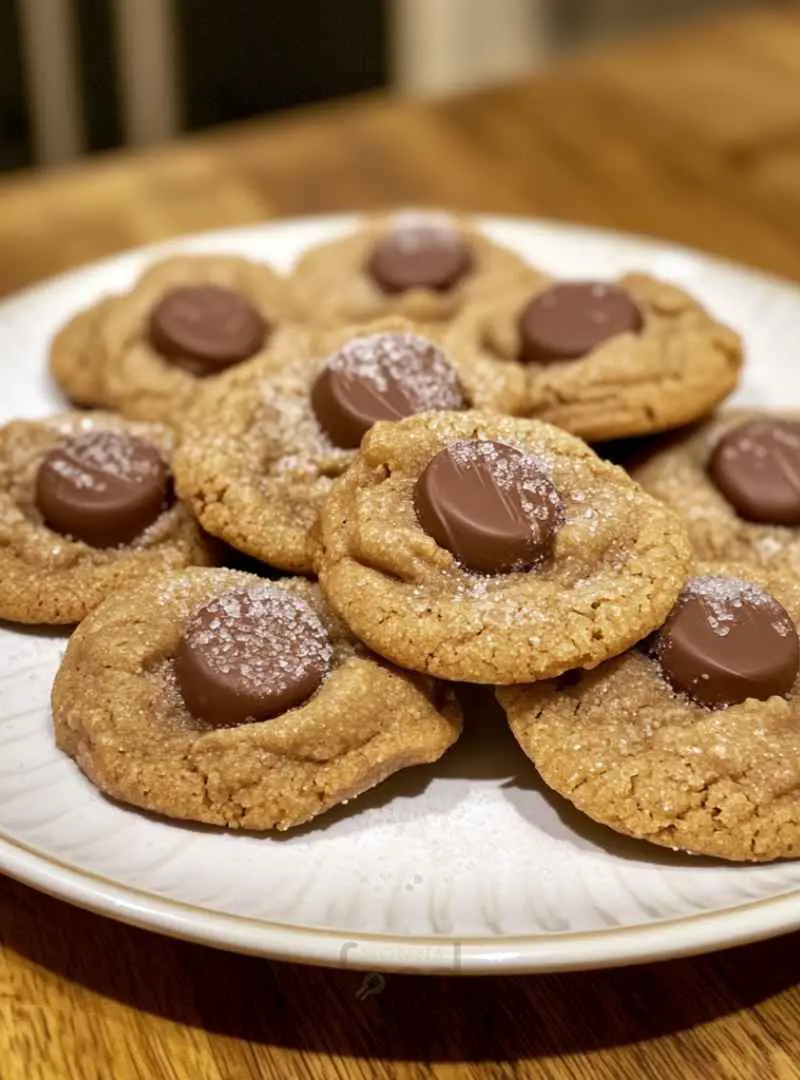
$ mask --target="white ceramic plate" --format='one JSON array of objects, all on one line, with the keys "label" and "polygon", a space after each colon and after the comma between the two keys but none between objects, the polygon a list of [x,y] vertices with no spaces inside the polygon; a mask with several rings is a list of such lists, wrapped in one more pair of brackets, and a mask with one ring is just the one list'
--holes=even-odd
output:
[{"label": "white ceramic plate", "polygon": [[[245,836],[167,823],[106,801],[52,745],[48,703],[51,682],[67,636],[0,627],[0,870],[65,900],[130,923],[220,947],[278,958],[379,970],[482,972],[555,970],[639,962],[714,949],[800,928],[800,862],[740,868],[686,857],[627,840],[590,823],[545,790],[505,729],[474,727],[439,765],[409,771],[314,825],[279,839]],[[639,268],[685,285],[746,336],[750,362],[738,401],[800,406],[800,289],[690,251],[654,242],[547,223],[490,219],[486,230],[558,275],[591,278]],[[53,331],[75,310],[105,292],[123,287],[156,255],[175,250],[235,252],[288,268],[304,247],[349,227],[347,218],[306,220],[201,236],[94,264],[0,304],[0,419],[43,416],[62,405],[46,374],[46,350]]]}]

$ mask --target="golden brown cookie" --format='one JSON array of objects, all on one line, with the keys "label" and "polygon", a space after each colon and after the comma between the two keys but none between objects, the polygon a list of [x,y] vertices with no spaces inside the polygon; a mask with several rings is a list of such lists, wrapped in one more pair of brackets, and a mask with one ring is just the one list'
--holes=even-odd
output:
[{"label": "golden brown cookie", "polygon": [[56,334],[51,345],[50,366],[53,378],[72,404],[81,408],[90,408],[103,402],[103,374],[106,364],[101,338],[100,329],[118,298],[109,295],[76,315]]},{"label": "golden brown cookie", "polygon": [[772,570],[800,573],[800,413],[740,409],[725,411],[703,425],[671,440],[635,470],[635,477],[649,492],[682,515],[698,558],[735,560]]},{"label": "golden brown cookie", "polygon": [[203,391],[186,421],[174,465],[178,490],[206,530],[239,550],[285,570],[310,574],[313,569],[314,540],[311,534],[321,504],[333,482],[350,464],[364,433],[377,418],[394,418],[439,406],[452,409],[469,403],[483,388],[481,364],[468,355],[445,355],[429,336],[423,337],[408,320],[391,316],[359,329],[348,327],[317,334],[314,346],[282,358],[245,364]]},{"label": "golden brown cookie", "polygon": [[303,823],[370,788],[401,768],[437,760],[460,733],[460,715],[453,694],[431,680],[410,675],[377,662],[329,612],[316,586],[298,579],[273,583],[237,571],[195,569],[156,578],[147,592],[130,589],[113,596],[82,624],[71,639],[54,685],[52,699],[56,742],[103,792],[130,804],[174,818],[244,829],[286,829]]},{"label": "golden brown cookie", "polygon": [[126,295],[102,299],[93,307],[79,314],[55,337],[51,352],[51,373],[68,398],[81,405],[113,408],[129,418],[173,423],[192,401],[199,387],[220,377],[220,373],[247,359],[267,357],[302,333],[296,324],[297,312],[286,284],[270,267],[238,257],[219,255],[180,255],[161,260],[150,267]]},{"label": "golden brown cookie", "polygon": [[395,424],[378,423],[364,439],[360,452],[347,473],[336,481],[321,511],[318,568],[321,585],[335,611],[368,646],[402,666],[454,680],[491,684],[520,683],[548,677],[575,667],[592,667],[639,640],[663,620],[683,584],[690,553],[684,529],[678,517],[645,494],[621,469],[602,461],[579,439],[542,422],[467,412],[418,415]]},{"label": "golden brown cookie", "polygon": [[312,248],[301,257],[290,280],[307,322],[319,325],[364,323],[389,315],[402,315],[422,324],[447,322],[474,300],[494,294],[520,279],[532,285],[541,276],[515,253],[488,239],[465,217],[437,211],[423,210],[373,216],[346,236]]},{"label": "golden brown cookie", "polygon": [[700,564],[662,632],[644,648],[634,649],[590,672],[572,674],[555,681],[497,691],[519,745],[533,761],[545,782],[593,819],[617,831],[664,846],[736,861],[761,861],[800,856],[800,688],[796,626],[800,617],[800,587],[792,574],[769,575],[745,565]]},{"label": "golden brown cookie", "polygon": [[741,347],[737,334],[713,320],[685,291],[642,274],[629,274],[614,284],[523,282],[483,304],[470,305],[452,326],[444,342],[456,351],[463,347],[480,348],[517,402],[511,412],[545,420],[593,442],[667,430],[704,417],[735,388],[741,364]]},{"label": "golden brown cookie", "polygon": [[38,421],[15,421],[0,429],[0,618],[22,623],[69,624],[78,622],[107,596],[123,585],[136,584],[154,572],[210,562],[210,553],[192,516],[172,495],[169,466],[174,438],[162,425],[128,422],[107,413],[69,413]]}]

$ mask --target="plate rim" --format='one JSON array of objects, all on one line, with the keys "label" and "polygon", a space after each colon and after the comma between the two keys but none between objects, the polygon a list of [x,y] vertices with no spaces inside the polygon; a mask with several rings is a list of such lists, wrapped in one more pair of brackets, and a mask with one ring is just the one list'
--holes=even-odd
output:
[{"label": "plate rim", "polygon": [[[81,908],[139,928],[212,947],[271,959],[358,970],[469,975],[581,970],[637,964],[716,951],[800,930],[800,888],[722,908],[653,922],[585,931],[563,931],[544,934],[480,936],[383,934],[294,925],[221,912],[128,885],[62,861],[0,830],[0,872],[32,888]],[[348,227],[362,216],[352,213],[268,219],[252,224],[189,233],[133,248],[64,271],[2,298],[0,311],[147,254],[156,257],[198,242],[212,245],[259,231],[320,232]],[[799,284],[765,271],[660,238],[552,219],[475,213],[472,218],[484,229],[545,229],[555,233],[628,243],[634,248],[684,255],[772,286],[800,292]]]},{"label": "plate rim", "polygon": [[[358,223],[366,215],[357,211],[267,218],[249,224],[202,229],[131,247],[57,272],[33,283],[0,296],[0,310],[55,288],[60,288],[102,269],[148,255],[159,256],[181,251],[185,244],[225,242],[226,238],[249,235],[262,231],[296,232],[302,230],[313,233],[319,230],[343,230]],[[704,249],[650,234],[593,225],[565,219],[516,214],[457,211],[471,218],[480,227],[490,230],[521,229],[546,230],[572,237],[576,235],[618,243],[622,241],[634,248],[639,248],[696,259],[726,272],[745,276],[773,287],[800,292],[800,277],[796,281],[762,268],[750,265]]]},{"label": "plate rim", "polygon": [[326,927],[298,926],[218,911],[144,890],[58,860],[3,833],[0,837],[0,871],[20,882],[78,907],[145,930],[228,951],[272,959],[345,969],[456,975],[526,974],[626,966],[713,952],[800,930],[800,888],[720,909],[646,923],[584,931],[563,931],[544,934],[480,936],[383,934],[371,932],[350,933]]}]

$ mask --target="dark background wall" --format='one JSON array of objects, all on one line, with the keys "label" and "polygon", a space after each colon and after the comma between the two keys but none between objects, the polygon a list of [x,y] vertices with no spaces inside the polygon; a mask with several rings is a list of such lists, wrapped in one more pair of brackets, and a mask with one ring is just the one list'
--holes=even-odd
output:
[{"label": "dark background wall", "polygon": [[[387,81],[387,0],[286,0],[268,4],[260,0],[174,0],[176,33],[180,54],[180,100],[185,129],[192,130],[382,86]],[[122,139],[110,0],[72,0],[77,21],[81,84],[89,150],[104,150],[121,145]],[[0,169],[16,168],[33,162],[24,81],[20,55],[17,4],[26,0],[0,0],[0,41],[3,47],[0,68]]]},{"label": "dark background wall", "polygon": [[19,48],[19,30],[15,0],[0,0],[0,41],[2,45],[2,61],[0,65],[0,169],[14,168],[27,163],[29,159],[28,127]]},{"label": "dark background wall", "polygon": [[384,39],[384,5],[374,0],[284,0],[280,3],[254,3],[250,0],[212,0],[203,4],[195,0],[179,0],[178,7],[178,35],[181,45],[187,90],[185,114],[188,127],[193,128],[380,86],[386,78]]},{"label": "dark background wall", "polygon": [[[184,129],[193,130],[387,85],[390,46],[389,17],[392,0],[171,0],[179,55],[180,108]],[[639,31],[716,9],[742,6],[759,0],[548,0],[549,43],[552,57],[590,42]],[[112,0],[70,0],[76,23],[82,106],[89,152],[119,147],[124,140],[116,75]],[[19,11],[29,0],[0,0],[0,171],[33,163],[19,36]],[[502,18],[504,0],[492,0],[497,17]],[[151,0],[138,0],[144,8]]]}]

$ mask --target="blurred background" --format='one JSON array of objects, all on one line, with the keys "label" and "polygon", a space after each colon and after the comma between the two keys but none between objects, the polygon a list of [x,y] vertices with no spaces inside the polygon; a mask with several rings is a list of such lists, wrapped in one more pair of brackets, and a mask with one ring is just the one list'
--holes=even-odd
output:
[{"label": "blurred background", "polygon": [[653,0],[340,0],[283,0],[0,0],[0,31],[4,61],[0,68],[0,170],[53,165],[111,148],[159,143],[185,132],[277,112],[290,107],[378,89],[406,95],[435,96],[505,80],[543,68],[554,59],[601,42],[721,10],[760,6],[786,6],[791,0]]}]

